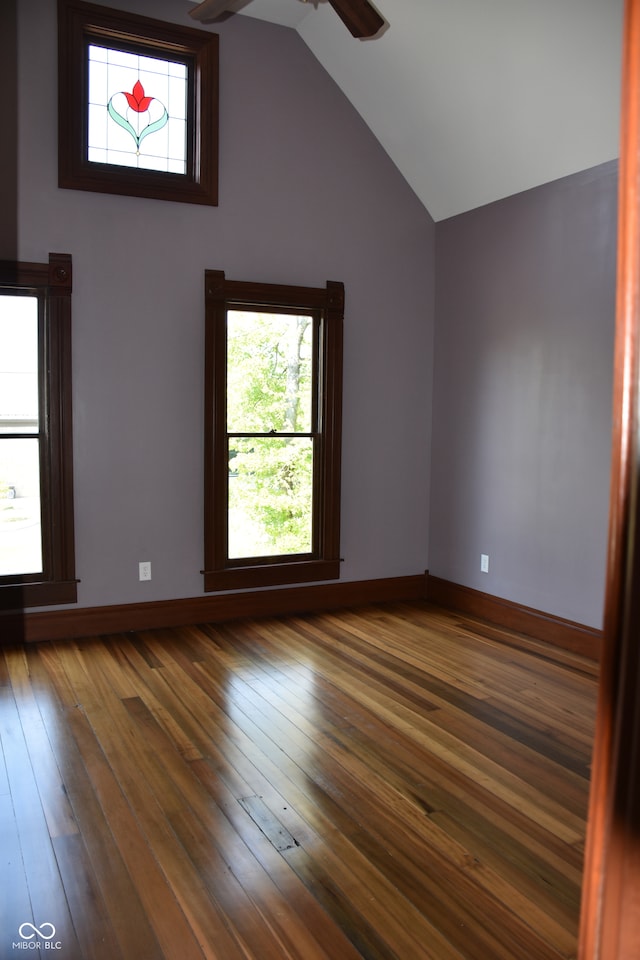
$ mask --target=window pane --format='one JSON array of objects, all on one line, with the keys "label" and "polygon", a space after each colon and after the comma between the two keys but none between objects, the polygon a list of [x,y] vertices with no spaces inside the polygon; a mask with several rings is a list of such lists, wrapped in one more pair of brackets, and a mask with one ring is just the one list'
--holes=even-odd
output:
[{"label": "window pane", "polygon": [[38,300],[34,297],[1,294],[0,299],[0,434],[15,433],[38,433]]},{"label": "window pane", "polygon": [[233,559],[311,553],[312,547],[313,440],[309,438],[252,438],[232,439],[229,464],[229,557]]},{"label": "window pane", "polygon": [[312,360],[313,320],[311,316],[229,310],[227,314],[227,420],[228,432],[312,432]]},{"label": "window pane", "polygon": [[183,64],[122,51],[89,45],[89,85],[88,108],[89,126],[87,156],[90,161],[162,171],[168,171],[186,174],[186,128],[188,75],[187,67]]},{"label": "window pane", "polygon": [[42,567],[39,454],[39,439],[13,439],[0,437],[0,576],[41,573]]}]

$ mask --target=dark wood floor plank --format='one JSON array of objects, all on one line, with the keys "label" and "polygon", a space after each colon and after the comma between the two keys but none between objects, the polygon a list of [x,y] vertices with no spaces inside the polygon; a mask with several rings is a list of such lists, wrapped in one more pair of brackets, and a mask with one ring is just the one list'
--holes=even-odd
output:
[{"label": "dark wood floor plank", "polygon": [[6,686],[10,686],[10,677],[4,654],[6,652],[16,649],[16,645],[12,644],[8,644],[0,647],[0,687]]}]

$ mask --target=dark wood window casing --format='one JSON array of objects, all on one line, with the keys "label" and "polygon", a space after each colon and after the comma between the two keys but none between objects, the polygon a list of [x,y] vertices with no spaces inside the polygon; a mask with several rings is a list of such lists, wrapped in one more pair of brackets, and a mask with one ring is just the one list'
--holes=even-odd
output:
[{"label": "dark wood window casing", "polygon": [[[342,283],[329,281],[323,288],[257,283],[227,280],[223,271],[207,270],[205,276],[205,556],[204,591],[247,588],[338,579],[340,575],[340,479],[341,457],[342,354],[344,291]],[[318,348],[314,434],[315,458],[313,493],[313,550],[308,554],[232,559],[228,555],[228,498],[229,468],[226,414],[227,309],[278,311],[309,313],[317,320]]]},{"label": "dark wood window casing", "polygon": [[[218,34],[177,25],[75,0],[58,0],[59,187],[192,203],[216,205],[218,200]],[[116,49],[183,63],[188,67],[187,170],[185,175],[89,161],[87,157],[88,137],[88,47],[91,42]]]},{"label": "dark wood window casing", "polygon": [[40,421],[38,437],[39,445],[42,550],[42,572],[37,574],[12,575],[0,577],[3,607],[9,608],[77,602],[74,549],[72,427],[71,364],[71,317],[72,261],[68,254],[50,254],[48,264],[0,261],[0,293],[26,293],[38,299],[39,354],[38,368]]}]

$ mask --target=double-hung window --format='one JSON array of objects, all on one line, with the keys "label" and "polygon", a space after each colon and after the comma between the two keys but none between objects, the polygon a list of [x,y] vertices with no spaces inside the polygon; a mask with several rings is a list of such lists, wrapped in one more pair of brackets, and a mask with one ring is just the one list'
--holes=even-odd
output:
[{"label": "double-hung window", "polygon": [[0,261],[0,591],[6,608],[76,601],[76,587],[74,564],[72,459],[71,436],[71,257],[52,253],[47,264]]},{"label": "double-hung window", "polygon": [[227,281],[222,271],[206,271],[205,402],[205,590],[211,590],[326,580],[339,577],[342,332],[344,293],[341,283],[328,283],[324,289]]}]

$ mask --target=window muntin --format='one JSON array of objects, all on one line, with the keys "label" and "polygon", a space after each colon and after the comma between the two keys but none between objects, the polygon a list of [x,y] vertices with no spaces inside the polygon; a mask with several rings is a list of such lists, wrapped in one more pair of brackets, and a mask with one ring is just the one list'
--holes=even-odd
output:
[{"label": "window muntin", "polygon": [[47,264],[0,261],[0,515],[0,588],[9,608],[76,601],[73,524],[71,389],[71,257],[65,254],[51,254]]},{"label": "window muntin", "polygon": [[326,288],[304,288],[226,281],[220,272],[207,270],[206,355],[205,510],[205,590],[338,578],[339,570],[340,430],[343,290],[342,284],[327,284]]}]

